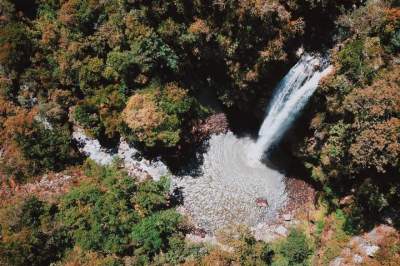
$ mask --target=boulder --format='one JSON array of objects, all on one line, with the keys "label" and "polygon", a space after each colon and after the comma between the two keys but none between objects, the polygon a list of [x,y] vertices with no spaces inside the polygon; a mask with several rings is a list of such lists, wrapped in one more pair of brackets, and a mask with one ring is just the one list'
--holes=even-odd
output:
[{"label": "boulder", "polygon": [[360,248],[364,254],[365,254],[370,257],[374,257],[376,253],[380,249],[379,246],[375,245],[363,245],[361,246],[360,247]]},{"label": "boulder", "polygon": [[349,206],[354,200],[354,199],[353,195],[348,195],[350,196],[347,196],[341,199],[339,203],[342,206]]},{"label": "boulder", "polygon": [[196,125],[192,128],[192,132],[196,138],[200,139],[200,140],[205,138],[213,134],[217,134],[226,133],[229,129],[228,119],[224,113],[218,113],[213,115],[212,115],[203,121],[201,121]]},{"label": "boulder", "polygon": [[342,257],[339,257],[335,258],[331,263],[330,261],[329,266],[339,266],[343,265],[344,259]]},{"label": "boulder", "polygon": [[256,201],[257,206],[261,207],[265,207],[264,208],[269,206],[268,201],[266,199],[262,198],[257,198]]},{"label": "boulder", "polygon": [[282,236],[287,236],[288,232],[288,229],[285,227],[281,225],[279,226],[275,229],[275,231],[276,233]]},{"label": "boulder", "polygon": [[364,260],[363,257],[357,254],[356,253],[353,257],[353,262],[356,264],[361,264],[363,261]]},{"label": "boulder", "polygon": [[292,218],[291,214],[284,214],[283,217],[284,221],[291,221],[292,219]]},{"label": "boulder", "polygon": [[207,234],[207,233],[204,229],[200,228],[197,228],[193,230],[193,235],[198,236],[202,238],[205,238]]}]

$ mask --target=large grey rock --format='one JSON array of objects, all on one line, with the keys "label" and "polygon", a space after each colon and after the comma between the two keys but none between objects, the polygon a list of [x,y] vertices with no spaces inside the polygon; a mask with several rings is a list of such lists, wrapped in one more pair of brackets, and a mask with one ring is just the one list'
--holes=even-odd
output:
[{"label": "large grey rock", "polygon": [[344,259],[342,257],[338,257],[336,258],[328,264],[330,265],[328,266],[339,266],[343,265],[343,263]]},{"label": "large grey rock", "polygon": [[285,226],[279,225],[281,226],[278,226],[275,230],[276,233],[280,235],[285,236],[289,233],[288,232],[287,228],[283,227]]},{"label": "large grey rock", "polygon": [[284,214],[283,217],[284,220],[287,221],[291,221],[292,220],[292,216],[289,214]]},{"label": "large grey rock", "polygon": [[379,249],[380,249],[379,246],[375,245],[363,245],[359,247],[361,248],[363,253],[368,256],[370,257],[374,257],[374,256]]},{"label": "large grey rock", "polygon": [[353,257],[353,262],[356,264],[361,264],[363,261],[364,260],[363,257],[358,254],[355,254]]}]

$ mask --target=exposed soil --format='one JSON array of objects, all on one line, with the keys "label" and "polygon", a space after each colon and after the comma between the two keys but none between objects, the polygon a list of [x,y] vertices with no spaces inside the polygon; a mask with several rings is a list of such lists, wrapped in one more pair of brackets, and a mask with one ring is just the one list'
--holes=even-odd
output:
[{"label": "exposed soil", "polygon": [[310,206],[314,206],[316,198],[316,191],[313,186],[303,180],[290,177],[285,179],[286,190],[288,195],[287,205],[281,210],[281,215],[290,214],[294,217],[301,213],[308,213],[310,210]]},{"label": "exposed soil", "polygon": [[21,185],[16,183],[13,179],[8,179],[7,181],[4,177],[0,182],[0,205],[5,204],[10,201],[16,198],[25,198],[29,196],[35,196],[43,200],[52,201],[57,197],[68,192],[72,187],[76,186],[79,182],[84,176],[81,170],[73,170],[71,171],[66,171],[62,173],[49,173],[44,175],[39,179],[37,181]]}]

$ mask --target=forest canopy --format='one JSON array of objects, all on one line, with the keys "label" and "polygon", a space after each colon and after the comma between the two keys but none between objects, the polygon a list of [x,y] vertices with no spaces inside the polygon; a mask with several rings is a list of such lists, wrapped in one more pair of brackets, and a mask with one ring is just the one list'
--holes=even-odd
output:
[{"label": "forest canopy", "polygon": [[[321,234],[326,223],[341,237],[362,232],[390,219],[392,226],[400,226],[400,27],[400,2],[396,0],[179,0],[154,1],[132,0],[1,0],[0,5],[0,183],[0,202],[4,186],[19,188],[36,182],[48,174],[78,171],[79,181],[50,200],[36,195],[8,197],[0,203],[0,265],[11,265],[216,265],[309,265],[323,239]],[[317,236],[297,229],[290,231],[287,238],[274,245],[255,240],[247,229],[240,228],[237,235],[223,238],[236,249],[234,253],[204,245],[187,245],[185,235],[191,228],[184,216],[177,212],[168,177],[155,181],[129,176],[117,160],[112,166],[99,166],[78,151],[83,147],[72,137],[77,128],[112,151],[122,139],[151,159],[160,157],[171,164],[192,159],[194,150],[201,146],[200,125],[215,113],[225,113],[233,129],[252,136],[264,117],[266,103],[272,98],[273,88],[304,53],[319,53],[328,58],[334,70],[322,80],[300,120],[300,129],[289,143],[290,157],[299,160],[304,178],[318,189],[319,200],[328,206],[329,218],[316,225],[323,227]],[[398,247],[400,241],[393,239],[393,245]],[[350,199],[350,204],[343,204],[343,199]]]}]

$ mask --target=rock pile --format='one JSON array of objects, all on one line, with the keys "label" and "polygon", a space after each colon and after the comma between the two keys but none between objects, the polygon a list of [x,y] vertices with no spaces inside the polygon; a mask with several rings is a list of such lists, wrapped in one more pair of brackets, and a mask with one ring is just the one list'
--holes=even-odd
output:
[{"label": "rock pile", "polygon": [[382,245],[387,237],[392,234],[396,233],[396,230],[392,227],[385,225],[379,225],[371,231],[359,236],[352,237],[343,250],[341,251],[340,256],[336,257],[332,262],[330,262],[329,266],[336,266],[365,265],[369,265],[369,260],[375,257],[376,253],[380,250],[380,245]]},{"label": "rock pile", "polygon": [[84,154],[97,163],[101,165],[108,165],[112,164],[114,160],[118,159],[122,160],[122,163],[128,174],[140,180],[154,179],[157,180],[162,176],[169,175],[169,171],[166,165],[165,165],[160,161],[154,161],[152,162],[141,157],[137,149],[131,146],[121,137],[117,152],[105,149],[101,145],[98,140],[90,137],[85,134],[84,130],[77,126],[74,127],[73,138],[80,144],[79,151]]},{"label": "rock pile", "polygon": [[229,125],[228,120],[225,114],[223,113],[218,113],[208,117],[208,118],[203,121],[200,121],[198,125],[193,128],[192,133],[197,139],[201,141],[202,140],[214,134],[220,134],[227,133],[229,129]]},{"label": "rock pile", "polygon": [[21,196],[26,197],[26,195],[34,195],[40,198],[50,200],[54,197],[66,193],[73,185],[80,180],[78,179],[84,175],[78,171],[78,172],[70,174],[58,173],[51,173],[43,175],[41,179],[35,182],[29,183],[23,185],[19,185],[11,179],[7,180],[3,179],[1,183],[0,196],[0,200],[5,200],[9,199],[14,196]]}]

